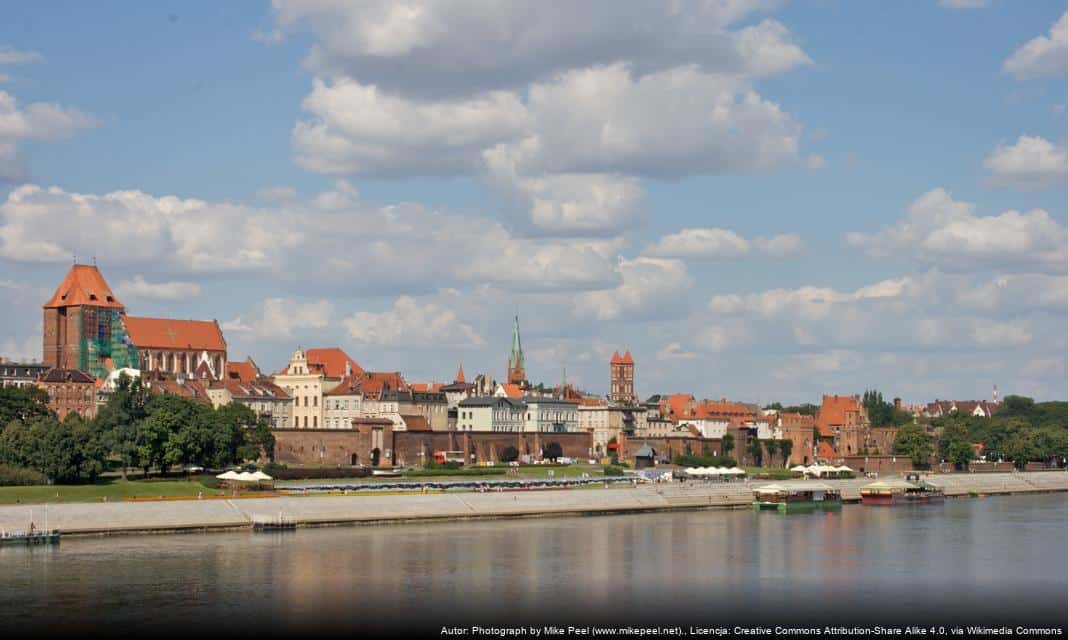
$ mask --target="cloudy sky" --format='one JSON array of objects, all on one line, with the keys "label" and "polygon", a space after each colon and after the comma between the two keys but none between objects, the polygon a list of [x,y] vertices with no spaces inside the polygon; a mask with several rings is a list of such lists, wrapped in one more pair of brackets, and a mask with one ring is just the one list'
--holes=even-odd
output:
[{"label": "cloudy sky", "polygon": [[458,365],[504,377],[513,314],[520,314],[530,378],[556,383],[563,373],[590,391],[607,392],[607,359],[616,347],[633,350],[639,394],[675,391],[761,402],[817,401],[821,392],[855,393],[872,386],[909,401],[988,397],[991,390],[1064,398],[1068,344],[1068,2],[934,0],[903,3],[731,0],[558,3],[550,12],[542,2],[276,0],[272,2],[13,5],[0,10],[0,282],[4,303],[0,355],[40,358],[40,308],[73,260],[96,260],[131,314],[220,320],[234,359],[251,354],[264,369],[279,369],[294,346],[342,346],[367,369],[402,370],[411,381],[451,380]]}]

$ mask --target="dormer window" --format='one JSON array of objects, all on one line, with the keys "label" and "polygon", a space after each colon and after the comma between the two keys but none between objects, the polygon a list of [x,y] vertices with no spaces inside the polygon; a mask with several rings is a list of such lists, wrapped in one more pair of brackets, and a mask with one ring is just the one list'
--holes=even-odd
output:
[{"label": "dormer window", "polygon": [[94,301],[98,300],[97,299],[97,296],[94,294],[90,293],[89,296],[89,300]]}]

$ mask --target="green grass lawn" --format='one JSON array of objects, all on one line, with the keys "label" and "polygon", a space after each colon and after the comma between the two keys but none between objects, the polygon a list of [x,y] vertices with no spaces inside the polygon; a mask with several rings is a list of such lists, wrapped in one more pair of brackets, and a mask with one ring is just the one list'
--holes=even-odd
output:
[{"label": "green grass lawn", "polygon": [[0,487],[0,504],[11,504],[20,503],[27,504],[89,502],[101,502],[105,496],[109,502],[122,501],[134,497],[140,498],[194,496],[201,492],[206,496],[224,493],[210,488],[197,481],[175,480],[145,481],[125,481],[121,479],[107,479],[91,485],[59,485]]},{"label": "green grass lawn", "polygon": [[761,478],[765,478],[777,480],[783,480],[803,477],[799,473],[788,470],[790,469],[761,467],[748,467],[742,467],[750,477],[760,476]]},{"label": "green grass lawn", "polygon": [[460,480],[480,479],[492,480],[521,478],[522,479],[543,479],[549,477],[549,471],[553,471],[553,478],[574,478],[586,473],[593,477],[603,477],[603,466],[584,463],[557,467],[537,465],[527,465],[519,467],[510,467],[506,465],[497,465],[493,467],[470,467],[474,469],[489,469],[504,470],[503,474],[483,475],[466,475],[462,474],[448,475],[410,475],[355,478],[341,478],[294,480],[278,481],[275,485],[279,487],[296,484],[344,484],[392,482],[407,480],[415,481]]}]

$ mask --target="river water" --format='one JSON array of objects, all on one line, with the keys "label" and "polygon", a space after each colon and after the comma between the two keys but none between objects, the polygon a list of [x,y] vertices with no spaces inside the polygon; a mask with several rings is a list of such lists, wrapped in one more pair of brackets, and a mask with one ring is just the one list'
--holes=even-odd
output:
[{"label": "river water", "polygon": [[742,510],[314,529],[283,533],[241,533],[69,539],[52,548],[0,548],[0,632],[19,629],[101,632],[118,629],[191,634],[203,628],[232,634],[343,629],[439,629],[442,624],[565,624],[569,622],[671,624],[735,624],[885,622],[904,624],[992,623],[1064,623],[1068,615],[1068,494],[948,500],[945,504],[882,509],[849,504],[837,513],[787,515]]}]

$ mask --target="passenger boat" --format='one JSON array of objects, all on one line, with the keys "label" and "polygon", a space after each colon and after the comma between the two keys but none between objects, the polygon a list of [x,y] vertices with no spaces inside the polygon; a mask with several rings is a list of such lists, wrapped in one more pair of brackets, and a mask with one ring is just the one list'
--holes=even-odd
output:
[{"label": "passenger boat", "polygon": [[60,532],[57,530],[47,530],[45,531],[0,531],[0,545],[25,545],[48,544],[58,544],[60,537]]},{"label": "passenger boat", "polygon": [[826,484],[806,481],[789,483],[773,484],[754,489],[755,500],[752,504],[754,511],[773,510],[783,513],[837,509],[841,508],[842,502],[840,491]]},{"label": "passenger boat", "polygon": [[945,497],[944,493],[936,487],[927,483],[920,481],[918,475],[911,474],[906,480],[894,479],[877,481],[860,488],[860,494],[864,505],[875,506],[882,506],[908,504],[924,504],[944,501]]}]

